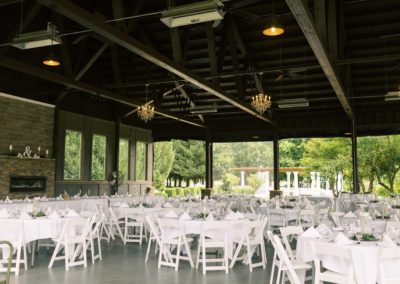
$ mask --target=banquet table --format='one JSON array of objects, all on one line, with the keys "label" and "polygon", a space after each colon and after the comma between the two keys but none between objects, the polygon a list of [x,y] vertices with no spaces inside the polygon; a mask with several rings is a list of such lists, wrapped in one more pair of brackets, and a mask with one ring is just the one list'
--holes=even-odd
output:
[{"label": "banquet table", "polygon": [[[378,281],[379,271],[378,261],[379,251],[381,247],[379,242],[362,242],[359,244],[355,243],[348,245],[343,245],[332,243],[338,246],[345,246],[350,248],[352,257],[355,276],[357,283],[368,284],[374,284]],[[332,239],[321,239],[299,236],[297,243],[296,254],[297,258],[307,262],[313,261],[311,246],[311,242],[330,242]],[[323,260],[324,267],[329,269],[338,273],[347,273],[349,268],[349,263],[340,258],[332,257],[325,257]],[[400,266],[400,261],[387,264],[385,268],[388,273],[395,273]]]}]

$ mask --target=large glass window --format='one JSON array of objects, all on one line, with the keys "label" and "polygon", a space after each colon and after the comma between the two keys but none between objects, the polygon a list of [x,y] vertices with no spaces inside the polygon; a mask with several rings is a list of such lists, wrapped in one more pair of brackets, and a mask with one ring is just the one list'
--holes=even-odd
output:
[{"label": "large glass window", "polygon": [[127,180],[128,178],[129,162],[129,140],[127,139],[120,139],[119,142],[119,156],[118,163],[119,161],[119,166],[118,166],[120,174],[124,180]]},{"label": "large glass window", "polygon": [[93,135],[92,146],[92,157],[91,178],[93,180],[104,180],[105,178],[105,171],[106,149],[106,136],[100,135],[95,135],[97,134]]},{"label": "large glass window", "polygon": [[65,139],[64,165],[64,180],[79,180],[81,177],[81,144],[82,136],[80,132],[71,130],[66,130]]},{"label": "large glass window", "polygon": [[142,142],[137,142],[136,145],[136,180],[145,180],[146,178],[146,151],[146,143]]}]

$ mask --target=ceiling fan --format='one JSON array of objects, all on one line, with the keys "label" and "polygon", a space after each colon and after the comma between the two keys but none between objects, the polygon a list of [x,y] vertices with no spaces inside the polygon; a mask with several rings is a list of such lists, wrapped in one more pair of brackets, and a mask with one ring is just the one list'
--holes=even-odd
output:
[{"label": "ceiling fan", "polygon": [[306,69],[294,69],[290,70],[278,70],[279,74],[275,79],[276,82],[278,82],[288,77],[297,78],[304,77],[304,75],[299,73],[303,73],[306,72]]}]

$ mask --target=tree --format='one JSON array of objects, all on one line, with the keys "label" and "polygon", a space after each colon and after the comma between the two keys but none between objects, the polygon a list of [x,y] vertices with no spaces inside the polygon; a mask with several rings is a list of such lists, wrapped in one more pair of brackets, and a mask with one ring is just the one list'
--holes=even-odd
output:
[{"label": "tree", "polygon": [[339,192],[338,192],[334,185],[337,175],[340,172],[349,174],[349,168],[351,170],[351,148],[351,143],[350,139],[342,138],[314,138],[307,141],[304,148],[305,150],[302,160],[302,164],[306,167],[307,171],[315,170],[321,172],[323,176],[329,178],[331,191],[337,197]]},{"label": "tree", "polygon": [[64,180],[80,180],[81,158],[81,133],[77,131],[66,130],[65,141],[64,164]]},{"label": "tree", "polygon": [[283,167],[298,167],[302,166],[301,161],[303,157],[304,153],[304,148],[306,144],[310,139],[298,138],[296,139],[286,139],[279,142],[279,154],[280,160],[279,158],[280,166]]},{"label": "tree", "polygon": [[154,157],[153,174],[153,178],[155,187],[159,188],[163,188],[168,177],[171,171],[173,162],[175,157],[175,152],[174,154],[173,146],[171,142],[158,142],[154,144]]}]

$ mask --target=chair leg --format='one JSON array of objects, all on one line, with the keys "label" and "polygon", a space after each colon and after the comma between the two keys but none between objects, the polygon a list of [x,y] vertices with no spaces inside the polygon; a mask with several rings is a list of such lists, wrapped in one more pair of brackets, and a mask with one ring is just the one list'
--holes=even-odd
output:
[{"label": "chair leg", "polygon": [[150,250],[152,240],[150,236],[150,238],[148,242],[147,250],[145,259],[145,263],[147,263]]},{"label": "chair leg", "polygon": [[19,274],[20,267],[21,251],[22,247],[20,245],[17,249],[16,263],[15,268],[15,275],[18,276]]},{"label": "chair leg", "polygon": [[87,251],[86,242],[85,240],[82,244],[82,249],[84,253],[83,255],[84,261],[84,266],[86,269],[87,265]]},{"label": "chair leg", "polygon": [[181,247],[181,240],[179,240],[177,248],[176,260],[175,267],[175,271],[178,271],[179,263],[180,259]]},{"label": "chair leg", "polygon": [[280,267],[278,270],[276,283],[279,283],[280,281],[281,274],[282,272]]},{"label": "chair leg", "polygon": [[273,280],[275,269],[275,265],[274,261],[273,261],[271,269],[270,280],[270,284],[274,283],[273,282]]},{"label": "chair leg", "polygon": [[197,254],[196,263],[196,269],[198,269],[200,260],[200,252],[202,248],[201,245],[201,241],[198,246]]},{"label": "chair leg", "polygon": [[247,243],[247,253],[248,263],[250,271],[251,272],[253,271],[251,250],[250,245],[251,244]]},{"label": "chair leg", "polygon": [[92,258],[92,264],[96,263],[95,262],[95,248],[93,238],[91,238],[90,241],[91,254]]},{"label": "chair leg", "polygon": [[65,242],[64,252],[65,256],[64,255],[65,261],[65,267],[66,271],[69,271],[69,248],[67,243]]},{"label": "chair leg", "polygon": [[162,241],[160,245],[160,250],[158,264],[158,268],[162,267],[161,266],[162,256],[164,253],[164,245]]},{"label": "chair leg", "polygon": [[225,273],[228,274],[229,272],[228,268],[229,268],[228,252],[228,245],[226,240],[225,244],[224,253],[224,261],[225,269]]},{"label": "chair leg", "polygon": [[202,262],[203,274],[206,274],[206,249],[204,245],[204,244],[203,242],[202,251]]},{"label": "chair leg", "polygon": [[267,260],[265,248],[264,242],[263,239],[260,245],[261,254],[263,265],[263,269],[266,269]]},{"label": "chair leg", "polygon": [[190,248],[187,242],[185,242],[184,245],[186,250],[187,256],[188,256],[191,267],[194,267],[194,265],[191,253]]}]

